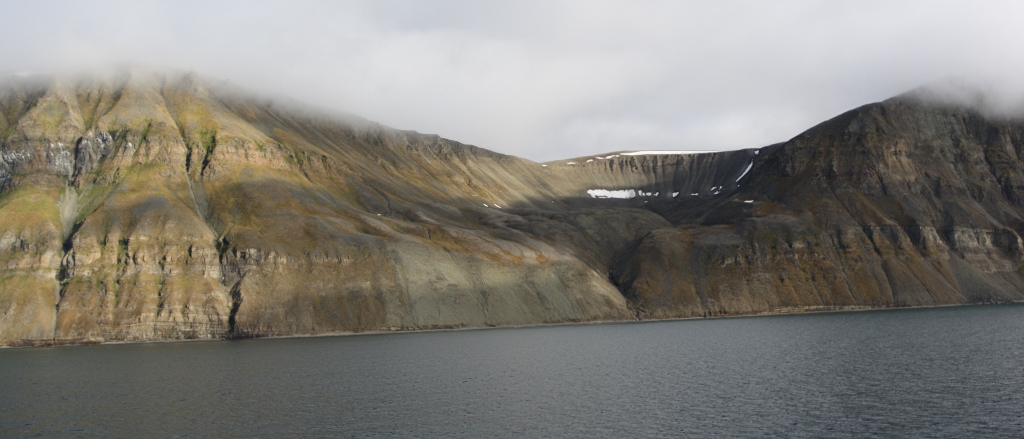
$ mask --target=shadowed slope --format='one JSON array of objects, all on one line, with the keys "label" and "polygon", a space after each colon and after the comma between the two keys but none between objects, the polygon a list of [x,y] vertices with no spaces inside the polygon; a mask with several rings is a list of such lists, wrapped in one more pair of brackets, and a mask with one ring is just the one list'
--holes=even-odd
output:
[{"label": "shadowed slope", "polygon": [[855,306],[929,305],[1021,299],[1021,176],[1022,123],[903,97],[857,109],[820,125],[786,143],[758,149],[700,154],[608,154],[539,164],[433,136],[392,129],[351,116],[332,116],[253,97],[185,73],[128,70],[106,75],[10,79],[0,87],[0,215],[0,344],[233,337],[696,316]]},{"label": "shadowed slope", "polygon": [[991,118],[969,108],[933,105],[908,95],[868,105],[834,118],[781,145],[766,149],[765,159],[753,165],[750,181],[736,192],[734,202],[710,206],[699,222],[651,233],[616,269],[616,279],[643,314],[658,318],[758,312],[786,308],[955,304],[1024,299],[1024,282],[1021,277],[1021,176],[1024,172],[1019,153],[1024,146],[1021,120]]}]

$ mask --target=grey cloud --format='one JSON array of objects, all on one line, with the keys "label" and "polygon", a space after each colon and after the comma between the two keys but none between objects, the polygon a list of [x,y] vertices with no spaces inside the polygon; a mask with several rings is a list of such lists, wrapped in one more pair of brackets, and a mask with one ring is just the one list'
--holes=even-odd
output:
[{"label": "grey cloud", "polygon": [[883,99],[945,77],[1002,78],[991,94],[1004,97],[1024,67],[1024,44],[1015,21],[1024,14],[1024,4],[1013,2],[968,2],[956,3],[901,1],[824,2],[618,2],[590,1],[498,2],[451,1],[297,2],[37,2],[0,2],[8,19],[0,34],[6,43],[0,71],[53,71],[131,62],[194,70],[270,96],[287,96],[316,106],[353,113],[397,128],[418,130],[541,161],[623,149],[724,149],[761,146],[790,138],[816,123],[854,107]]},{"label": "grey cloud", "polygon": [[969,107],[989,116],[996,117],[1024,118],[1024,84],[1015,78],[998,78],[990,77],[985,80],[972,80],[960,77],[942,79],[904,93],[899,97],[919,100],[933,104],[942,105],[952,105]]}]

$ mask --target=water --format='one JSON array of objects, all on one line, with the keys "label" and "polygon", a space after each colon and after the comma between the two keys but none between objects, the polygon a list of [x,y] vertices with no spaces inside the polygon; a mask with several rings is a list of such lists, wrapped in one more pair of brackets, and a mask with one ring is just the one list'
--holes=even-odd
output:
[{"label": "water", "polygon": [[1024,432],[1024,305],[948,308],[624,324],[587,325],[315,338],[12,349],[0,350],[0,437],[42,436],[93,437],[710,437],[1021,437]]}]

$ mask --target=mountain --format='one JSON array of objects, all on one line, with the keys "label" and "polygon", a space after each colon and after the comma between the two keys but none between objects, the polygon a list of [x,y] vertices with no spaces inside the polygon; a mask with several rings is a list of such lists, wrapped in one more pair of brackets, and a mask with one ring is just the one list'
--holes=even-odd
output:
[{"label": "mountain", "polygon": [[620,152],[540,164],[434,136],[392,129],[348,115],[333,115],[259,98],[185,72],[125,70],[106,75],[6,77],[0,87],[0,345],[270,336],[744,314],[798,310],[971,303],[1024,300],[1021,247],[1024,121],[908,94],[842,114],[782,144],[756,149],[699,154]]},{"label": "mountain", "polygon": [[767,147],[751,169],[749,180],[727,199],[713,201],[675,227],[653,231],[615,265],[614,279],[642,316],[678,317],[856,306],[885,307],[1016,301],[1024,298],[1021,231],[1024,208],[1024,170],[1021,159],[1024,146],[1024,120],[992,117],[969,107],[936,104],[915,92],[852,110],[807,131],[784,144]]}]

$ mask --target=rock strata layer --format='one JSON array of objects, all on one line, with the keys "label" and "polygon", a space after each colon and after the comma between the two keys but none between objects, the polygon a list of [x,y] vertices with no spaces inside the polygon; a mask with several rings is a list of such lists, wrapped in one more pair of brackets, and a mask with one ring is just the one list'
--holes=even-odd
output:
[{"label": "rock strata layer", "polygon": [[931,103],[911,94],[859,108],[822,124],[785,143],[758,149],[699,154],[608,154],[540,164],[429,135],[391,129],[349,115],[330,116],[261,99],[210,84],[192,74],[130,70],[105,76],[6,78],[0,92],[0,345],[270,336],[743,314],[789,310],[992,302],[1024,299],[1022,242],[1024,121],[988,116],[971,108]]}]

